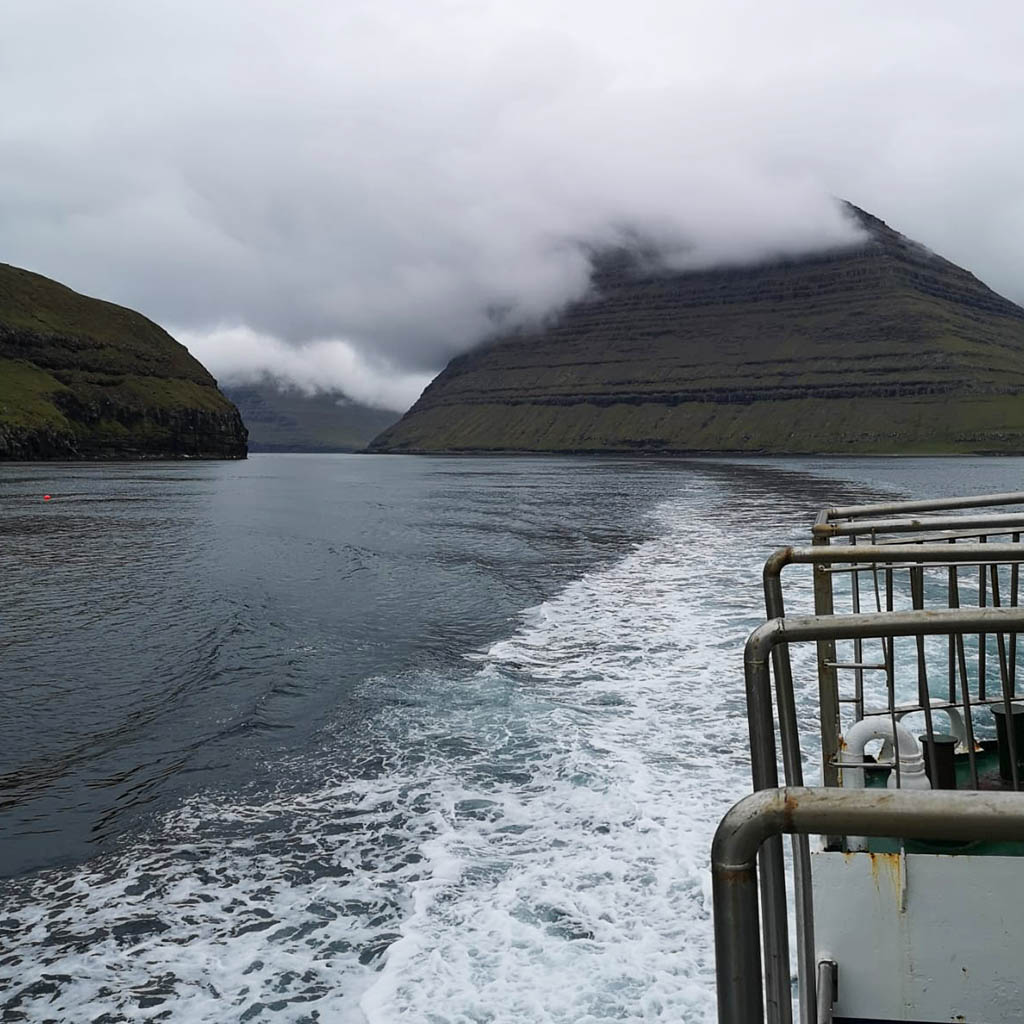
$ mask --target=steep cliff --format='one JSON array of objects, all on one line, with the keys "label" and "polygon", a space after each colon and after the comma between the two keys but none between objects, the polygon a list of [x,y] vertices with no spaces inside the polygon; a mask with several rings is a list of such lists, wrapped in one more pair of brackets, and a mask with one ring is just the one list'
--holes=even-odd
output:
[{"label": "steep cliff", "polygon": [[451,361],[402,420],[372,442],[377,451],[903,452],[1015,452],[1024,450],[1024,310],[993,292],[969,273],[913,242],[862,210],[849,208],[866,229],[866,242],[855,247],[767,264],[684,273],[652,272],[628,253],[605,254],[596,261],[592,292],[544,328],[504,337]]},{"label": "steep cliff", "polygon": [[153,458],[245,458],[247,435],[236,407],[221,394],[209,372],[163,329],[136,312],[104,301],[88,298],[37,274],[0,263],[0,459]]}]

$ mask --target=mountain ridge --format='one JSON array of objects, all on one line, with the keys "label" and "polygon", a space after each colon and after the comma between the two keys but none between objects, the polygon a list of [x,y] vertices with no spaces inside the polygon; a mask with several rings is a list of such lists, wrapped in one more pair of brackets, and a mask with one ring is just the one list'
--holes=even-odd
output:
[{"label": "mountain ridge", "polygon": [[0,459],[207,458],[246,458],[246,432],[236,408],[219,391],[215,380],[186,349],[153,321],[126,307],[84,295],[41,275],[0,262]]},{"label": "mountain ridge", "polygon": [[816,453],[1017,451],[1024,448],[1024,311],[966,271],[899,233],[871,214],[846,204],[867,235],[864,243],[750,266],[650,273],[614,257],[597,266],[592,294],[567,308],[548,326],[504,336],[453,359],[398,424],[376,437],[370,450],[387,452],[588,451]]},{"label": "mountain ridge", "polygon": [[295,387],[283,387],[268,379],[225,384],[222,391],[237,405],[249,433],[249,451],[254,452],[354,452],[363,450],[374,437],[397,419],[399,414],[363,405],[353,401],[338,390],[311,395]]}]

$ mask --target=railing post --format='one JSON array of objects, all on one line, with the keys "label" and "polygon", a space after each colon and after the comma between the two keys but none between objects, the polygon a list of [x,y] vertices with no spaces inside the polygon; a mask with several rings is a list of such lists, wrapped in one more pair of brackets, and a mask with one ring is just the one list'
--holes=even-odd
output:
[{"label": "railing post", "polygon": [[[838,695],[838,674],[834,666],[836,660],[836,646],[834,638],[825,638],[816,643],[822,749],[822,779],[825,786],[838,786],[838,742],[841,728]],[[834,614],[834,609],[831,574],[826,571],[828,563],[818,563],[813,568],[813,579],[815,614],[821,616]],[[829,546],[829,536],[815,533],[812,542],[815,547]]]},{"label": "railing post", "polygon": [[1018,793],[963,791],[874,791],[793,787],[755,792],[739,801],[722,819],[712,843],[712,871],[719,1024],[762,1024],[764,1017],[762,994],[756,870],[758,851],[767,840],[784,834],[853,834],[907,838],[957,840],[985,839],[1024,842],[1024,801]]},{"label": "railing post", "polygon": [[[783,849],[781,836],[775,836],[765,843],[759,854],[760,870],[761,908],[764,921],[764,966],[768,1024],[792,1024],[792,1004],[790,985],[788,918]],[[774,790],[778,785],[778,774],[769,667],[769,651],[781,620],[776,619],[752,635],[745,652],[745,674],[753,785],[755,790]]]}]

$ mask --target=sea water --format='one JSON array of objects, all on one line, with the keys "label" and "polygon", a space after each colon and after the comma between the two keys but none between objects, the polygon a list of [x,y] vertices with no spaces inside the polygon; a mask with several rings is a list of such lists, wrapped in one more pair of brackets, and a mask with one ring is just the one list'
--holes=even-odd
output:
[{"label": "sea water", "polygon": [[[714,1019],[708,852],[716,821],[749,788],[741,661],[744,637],[761,620],[760,564],[777,546],[806,540],[813,515],[823,504],[1020,488],[1021,460],[759,460],[478,459],[263,455],[244,463],[5,466],[0,472],[0,1020],[562,1022]],[[807,609],[810,596],[798,585],[791,606]]]}]

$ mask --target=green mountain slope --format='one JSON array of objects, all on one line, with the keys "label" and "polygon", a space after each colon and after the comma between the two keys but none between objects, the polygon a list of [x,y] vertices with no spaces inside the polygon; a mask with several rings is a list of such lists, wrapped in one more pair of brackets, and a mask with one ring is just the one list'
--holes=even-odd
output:
[{"label": "green mountain slope", "polygon": [[249,450],[255,452],[350,452],[364,449],[377,434],[395,422],[399,414],[365,406],[351,401],[338,392],[309,395],[295,389],[281,389],[269,380],[256,384],[224,386],[224,392],[238,407],[249,433]]},{"label": "green mountain slope", "polygon": [[550,326],[503,338],[453,360],[400,422],[372,442],[377,451],[889,452],[1015,452],[1024,450],[1024,310],[988,289],[971,274],[898,234],[879,220],[851,206],[869,234],[866,242],[855,247],[766,265],[685,273],[643,273],[629,253],[606,254],[596,263],[592,296],[566,309]]},{"label": "green mountain slope", "polygon": [[237,410],[218,390],[214,379],[185,349],[160,327],[132,310],[82,295],[40,275],[0,263],[0,459],[158,457],[245,458],[247,437]]}]

